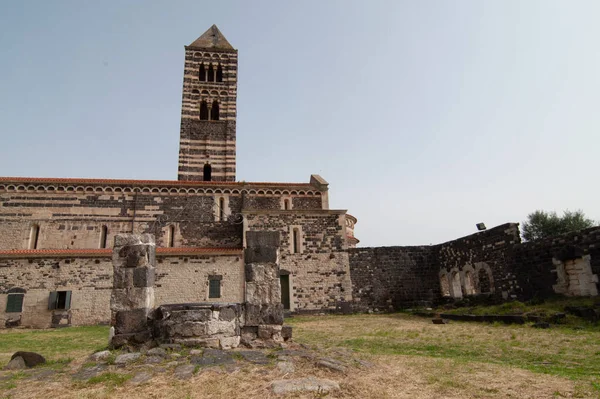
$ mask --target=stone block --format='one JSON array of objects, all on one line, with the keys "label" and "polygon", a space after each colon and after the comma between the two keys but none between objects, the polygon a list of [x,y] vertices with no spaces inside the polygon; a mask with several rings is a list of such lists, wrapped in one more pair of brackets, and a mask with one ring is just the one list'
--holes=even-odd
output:
[{"label": "stone block", "polygon": [[224,321],[234,321],[237,317],[235,310],[231,308],[224,308],[220,310],[219,315],[219,320]]},{"label": "stone block", "polygon": [[277,231],[246,231],[246,245],[248,248],[265,247],[270,247],[279,248],[280,244],[280,233]]},{"label": "stone block", "polygon": [[240,336],[236,336],[232,337],[221,337],[219,340],[220,344],[220,348],[225,350],[235,348],[239,346],[241,340]]},{"label": "stone block", "polygon": [[37,365],[46,363],[46,359],[40,354],[34,352],[18,351],[11,356],[11,360],[16,359],[14,358],[21,357],[24,361],[25,365],[30,368],[37,366]]},{"label": "stone block", "polygon": [[153,287],[155,282],[155,268],[151,266],[146,266],[142,267],[134,268],[133,277],[133,287]]},{"label": "stone block", "polygon": [[292,326],[288,326],[284,325],[285,326],[282,326],[281,334],[284,341],[287,341],[292,339],[293,331]]},{"label": "stone block", "polygon": [[149,260],[147,250],[147,245],[141,244],[135,244],[122,247],[118,252],[119,258],[123,260],[120,265],[122,267],[128,267],[130,268],[144,266],[149,264]]},{"label": "stone block", "polygon": [[171,321],[179,323],[186,321],[202,322],[206,322],[212,319],[212,311],[209,309],[198,309],[196,310],[190,310],[174,311],[169,314],[168,319]]},{"label": "stone block", "polygon": [[245,257],[244,258],[246,263],[276,263],[278,258],[278,253],[279,249],[276,247],[250,247],[245,249],[244,253]]},{"label": "stone block", "polygon": [[236,323],[228,321],[220,321],[214,320],[207,323],[207,334],[210,336],[219,334],[231,336],[236,335]]},{"label": "stone block", "polygon": [[274,337],[281,337],[282,327],[281,325],[261,325],[259,326],[258,327],[258,337],[262,339],[274,339]]},{"label": "stone block", "polygon": [[207,338],[203,339],[199,338],[175,338],[172,340],[174,344],[179,344],[188,347],[193,347],[214,348],[220,348],[220,343],[218,338]]},{"label": "stone block", "polygon": [[248,303],[246,304],[245,321],[246,326],[254,326],[266,324],[276,324],[283,325],[283,305],[280,303],[268,305],[267,304],[261,305],[257,305]]},{"label": "stone block", "polygon": [[168,331],[171,336],[190,337],[205,337],[207,334],[207,324],[203,322],[191,322],[187,321],[185,322],[172,324],[168,327]]},{"label": "stone block", "polygon": [[126,310],[117,311],[115,317],[115,334],[123,334],[134,333],[146,330],[148,328],[147,317],[149,309],[143,308]]},{"label": "stone block", "polygon": [[155,297],[154,296],[154,289],[149,287],[133,287],[129,288],[113,289],[111,296],[110,307],[113,312],[122,310],[126,310],[140,308],[154,308]]}]

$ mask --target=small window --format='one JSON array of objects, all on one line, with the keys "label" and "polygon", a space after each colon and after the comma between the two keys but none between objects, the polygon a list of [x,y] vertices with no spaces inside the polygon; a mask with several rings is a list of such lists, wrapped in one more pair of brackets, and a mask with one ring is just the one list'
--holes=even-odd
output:
[{"label": "small window", "polygon": [[219,221],[223,221],[225,216],[224,211],[225,205],[225,201],[223,197],[222,196],[219,200]]},{"label": "small window", "polygon": [[15,312],[22,312],[23,301],[24,299],[24,294],[18,293],[16,294],[8,294],[7,299],[6,313]]},{"label": "small window", "polygon": [[211,181],[212,168],[210,164],[208,164],[208,163],[204,165],[203,172],[203,180],[206,181]]},{"label": "small window", "polygon": [[284,199],[284,210],[289,210],[290,208],[290,203],[289,199]]},{"label": "small window", "polygon": [[299,253],[300,251],[300,233],[298,228],[294,228],[293,231],[293,253]]},{"label": "small window", "polygon": [[175,239],[175,227],[172,225],[170,225],[168,229],[168,241],[167,246],[170,247],[174,247]]},{"label": "small window", "polygon": [[206,81],[206,72],[205,67],[203,62],[200,66],[199,71],[199,80],[202,81]]},{"label": "small window", "polygon": [[107,244],[107,226],[102,226],[101,230],[100,243],[100,248],[106,248]]},{"label": "small window", "polygon": [[216,81],[218,82],[222,82],[223,80],[223,73],[222,66],[219,64],[217,68],[216,75]]},{"label": "small window", "polygon": [[221,280],[220,278],[210,277],[209,280],[209,298],[220,298],[221,296]]},{"label": "small window", "polygon": [[39,234],[39,225],[35,224],[31,227],[30,234],[29,245],[29,249],[36,249],[38,248]]},{"label": "small window", "polygon": [[50,293],[49,298],[48,309],[51,310],[57,309],[60,310],[66,310],[70,309],[71,301],[71,291],[55,291]]},{"label": "small window", "polygon": [[208,120],[209,114],[207,102],[203,100],[200,105],[200,116],[199,114],[200,120]]},{"label": "small window", "polygon": [[212,64],[210,64],[208,70],[208,79],[206,79],[210,82],[214,82],[215,78],[214,73],[214,69]]},{"label": "small window", "polygon": [[214,100],[212,104],[211,113],[211,120],[219,121],[219,102],[218,104],[217,100]]}]

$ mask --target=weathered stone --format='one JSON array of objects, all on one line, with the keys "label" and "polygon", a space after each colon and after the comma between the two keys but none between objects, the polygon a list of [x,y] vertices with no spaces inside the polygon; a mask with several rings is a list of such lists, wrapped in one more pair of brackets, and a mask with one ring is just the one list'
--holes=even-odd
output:
[{"label": "weathered stone", "polygon": [[333,359],[322,359],[317,362],[318,367],[319,366],[331,370],[341,372],[345,372],[347,367],[343,365],[338,362],[334,361],[331,360]]},{"label": "weathered stone", "polygon": [[134,269],[133,278],[133,286],[138,287],[153,287],[155,282],[155,268],[151,266],[146,266],[142,267],[138,267]]},{"label": "weathered stone", "polygon": [[106,361],[110,358],[111,354],[111,352],[107,350],[97,352],[91,355],[90,355],[89,359],[92,361],[99,362]]},{"label": "weathered stone", "polygon": [[284,341],[287,341],[292,339],[292,335],[293,331],[292,326],[285,325],[283,326],[282,327],[281,334]]},{"label": "weathered stone", "polygon": [[148,329],[147,317],[148,313],[148,309],[142,308],[135,309],[118,311],[117,311],[115,316],[116,320],[115,327],[115,331],[116,335],[134,333]]},{"label": "weathered stone", "polygon": [[41,355],[33,352],[19,351],[11,355],[11,360],[17,357],[22,357],[27,367],[31,368],[37,366],[37,365],[46,363],[46,359]]},{"label": "weathered stone", "polygon": [[289,361],[280,361],[276,363],[279,370],[279,371],[285,374],[290,374],[295,372],[295,367],[293,363]]},{"label": "weathered stone", "polygon": [[247,361],[251,363],[258,364],[267,364],[270,362],[266,355],[263,352],[259,351],[239,351],[238,353]]},{"label": "weathered stone", "polygon": [[230,308],[224,308],[219,311],[219,320],[229,322],[234,321],[236,318],[236,313],[234,309]]},{"label": "weathered stone", "polygon": [[247,303],[246,305],[245,320],[246,326],[257,326],[263,324],[283,324],[283,306],[281,303],[269,304],[255,304]]},{"label": "weathered stone", "polygon": [[185,380],[190,379],[193,375],[195,369],[195,365],[193,364],[187,364],[183,365],[180,365],[175,368],[174,373],[174,377],[180,380]]},{"label": "weathered stone", "polygon": [[262,339],[282,340],[281,332],[282,332],[282,325],[258,325],[258,337]]},{"label": "weathered stone", "polygon": [[202,357],[198,356],[194,356],[190,359],[191,363],[206,366],[215,365],[230,364],[234,363],[234,360],[230,353],[215,349],[207,349],[203,351]]},{"label": "weathered stone", "polygon": [[158,347],[165,349],[172,350],[181,350],[182,346],[179,344],[173,343],[169,343],[171,344],[162,344]]},{"label": "weathered stone", "polygon": [[221,337],[219,340],[221,349],[230,349],[238,347],[240,343],[240,336],[235,336],[231,337]]},{"label": "weathered stone", "polygon": [[81,369],[76,373],[71,377],[76,380],[85,381],[89,379],[97,376],[104,372],[109,366],[102,364],[100,365],[96,365],[92,367],[86,367]]},{"label": "weathered stone", "polygon": [[18,370],[27,368],[27,367],[23,358],[19,356],[12,358],[9,362],[4,368],[6,370]]},{"label": "weathered stone", "polygon": [[160,347],[156,347],[156,348],[149,349],[146,353],[146,355],[150,356],[154,356],[165,357],[168,355],[166,349]]},{"label": "weathered stone", "polygon": [[141,354],[142,353],[135,352],[134,353],[130,353],[118,355],[115,360],[114,364],[117,365],[123,365],[134,362],[140,358]]},{"label": "weathered stone", "polygon": [[158,364],[163,362],[164,360],[164,358],[160,356],[148,356],[147,358],[146,356],[145,363],[148,364]]},{"label": "weathered stone", "polygon": [[220,343],[218,338],[209,338],[205,339],[197,338],[174,338],[174,342],[189,347],[194,347],[194,346],[198,347],[209,348],[220,348]]},{"label": "weathered stone", "polygon": [[277,380],[272,383],[272,388],[274,393],[280,395],[298,392],[316,392],[323,393],[340,389],[339,385],[337,382],[325,379],[318,379],[314,377],[308,377],[306,378],[288,380]]},{"label": "weathered stone", "polygon": [[148,381],[152,378],[152,374],[148,372],[144,371],[140,372],[139,372],[132,377],[128,382],[130,384],[135,385],[139,385]]}]

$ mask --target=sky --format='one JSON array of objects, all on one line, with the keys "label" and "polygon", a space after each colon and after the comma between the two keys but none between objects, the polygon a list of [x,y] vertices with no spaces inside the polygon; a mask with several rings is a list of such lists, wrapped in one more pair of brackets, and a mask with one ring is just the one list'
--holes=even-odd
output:
[{"label": "sky", "polygon": [[184,49],[214,23],[239,53],[237,141],[237,180],[308,183],[311,174],[321,174],[330,184],[330,208],[346,210],[359,219],[354,232],[363,246],[426,245],[444,242],[475,232],[478,221],[491,227],[508,222],[523,222],[533,210],[557,211],[582,209],[593,220],[600,221],[600,54],[598,50],[600,1],[484,1],[476,0],[438,1],[200,1],[26,1],[2,3],[0,13],[0,176],[116,178],[176,180]]}]

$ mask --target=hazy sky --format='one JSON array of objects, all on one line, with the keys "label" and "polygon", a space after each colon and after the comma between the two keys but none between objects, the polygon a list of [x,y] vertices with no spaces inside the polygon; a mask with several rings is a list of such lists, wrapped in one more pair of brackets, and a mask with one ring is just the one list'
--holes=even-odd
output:
[{"label": "hazy sky", "polygon": [[600,220],[600,30],[598,1],[236,1],[41,1],[4,2],[0,7],[0,175],[11,176],[176,179],[184,48],[215,23],[239,53],[237,179],[249,181],[308,182],[311,173],[318,173],[330,182],[331,208],[346,209],[358,218],[356,233],[363,246],[435,244],[474,232],[477,221],[490,227],[506,222],[521,222],[533,210],[581,209],[594,220]]}]

